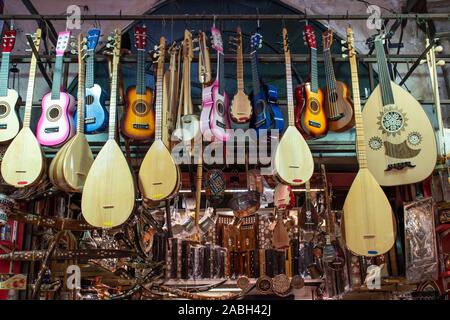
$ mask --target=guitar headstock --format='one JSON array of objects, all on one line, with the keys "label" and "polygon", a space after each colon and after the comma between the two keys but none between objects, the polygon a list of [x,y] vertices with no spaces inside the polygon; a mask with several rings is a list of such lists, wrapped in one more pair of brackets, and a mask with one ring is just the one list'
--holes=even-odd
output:
[{"label": "guitar headstock", "polygon": [[212,39],[212,47],[217,51],[221,53],[223,53],[223,44],[221,34],[219,30],[215,27],[213,27],[215,26],[211,27]]},{"label": "guitar headstock", "polygon": [[[37,51],[38,51],[40,46],[42,34],[42,32],[40,28],[37,28],[34,34],[31,35],[32,41],[33,39],[33,44]],[[26,49],[26,51],[31,51],[31,49]],[[27,40],[27,45],[30,46],[30,42],[29,44]]]},{"label": "guitar headstock", "polygon": [[252,53],[254,51],[256,51],[261,48],[262,48],[263,38],[263,37],[260,33],[256,32],[253,34],[252,35],[250,41],[251,49]]},{"label": "guitar headstock", "polygon": [[322,45],[324,50],[330,50],[333,44],[333,31],[328,29],[322,35]]},{"label": "guitar headstock", "polygon": [[145,48],[147,44],[147,40],[146,27],[144,26],[140,27],[135,27],[135,35],[134,33],[135,39],[135,44],[137,49],[140,50],[145,50]]},{"label": "guitar headstock", "polygon": [[2,52],[6,52],[10,53],[13,49],[15,45],[16,34],[16,30],[6,30],[4,34],[2,40]]},{"label": "guitar headstock", "polygon": [[186,59],[192,60],[193,56],[193,45],[192,34],[190,31],[186,30],[185,30],[184,34],[183,47],[183,57]]},{"label": "guitar headstock", "polygon": [[70,38],[70,31],[64,31],[58,33],[58,38],[56,48],[56,52],[57,56],[63,56],[68,46]]},{"label": "guitar headstock", "polygon": [[109,37],[108,35],[106,47],[107,49],[105,53],[106,53],[113,56],[113,63],[118,63],[120,58],[121,50],[121,33],[119,29],[115,29],[115,30]]},{"label": "guitar headstock", "polygon": [[240,27],[238,27],[236,31],[236,36],[234,36],[230,37],[230,39],[229,43],[234,47],[235,51],[242,50],[242,33]]},{"label": "guitar headstock", "polygon": [[285,53],[289,53],[290,51],[290,44],[288,36],[288,33],[286,28],[283,28],[282,34],[283,38],[283,49]]},{"label": "guitar headstock", "polygon": [[87,50],[94,50],[96,47],[98,43],[100,36],[101,31],[97,28],[91,28],[87,33],[87,41],[86,46],[87,44]]},{"label": "guitar headstock", "polygon": [[85,36],[81,33],[79,33],[77,38],[78,42],[77,48],[78,50],[78,63],[81,64],[85,61],[87,54],[87,48],[86,44],[88,41]]},{"label": "guitar headstock", "polygon": [[160,40],[160,44],[156,46],[152,56],[155,63],[158,63],[158,69],[164,65],[165,57],[165,53],[166,41],[164,37],[161,37]]},{"label": "guitar headstock", "polygon": [[355,45],[354,44],[354,40],[353,31],[351,27],[348,27],[347,30],[347,38],[348,56],[351,57],[352,57],[356,55]]},{"label": "guitar headstock", "polygon": [[314,28],[313,27],[309,25],[305,25],[304,30],[304,38],[307,46],[312,49],[317,49],[317,43],[315,35]]},{"label": "guitar headstock", "polygon": [[385,33],[379,33],[381,34],[376,34],[369,37],[366,41],[366,45],[371,49],[374,47],[376,42],[383,44],[385,43],[386,37],[387,37]]}]

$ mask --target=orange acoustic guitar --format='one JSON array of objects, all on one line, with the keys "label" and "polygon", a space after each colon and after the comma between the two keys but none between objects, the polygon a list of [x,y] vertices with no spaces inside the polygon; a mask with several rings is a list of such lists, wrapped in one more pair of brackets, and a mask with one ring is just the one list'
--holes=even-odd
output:
[{"label": "orange acoustic guitar", "polygon": [[313,138],[319,138],[327,134],[328,128],[327,117],[323,107],[324,95],[318,84],[317,57],[317,46],[314,31],[312,26],[306,25],[304,28],[304,34],[306,42],[311,51],[311,81],[306,83],[302,86],[298,86],[295,93],[297,104],[295,112],[295,124],[298,130]]},{"label": "orange acoustic guitar", "polygon": [[135,41],[138,52],[137,55],[137,81],[136,86],[128,87],[126,94],[126,105],[125,112],[122,118],[121,133],[127,138],[134,140],[147,140],[154,136],[155,128],[155,116],[154,111],[151,105],[153,101],[153,93],[151,89],[146,86],[145,63],[146,31],[146,27],[135,27]]}]

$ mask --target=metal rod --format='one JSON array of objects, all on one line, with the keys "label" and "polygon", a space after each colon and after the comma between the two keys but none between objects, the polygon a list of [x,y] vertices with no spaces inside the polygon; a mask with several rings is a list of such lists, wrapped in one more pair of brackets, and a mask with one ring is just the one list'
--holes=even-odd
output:
[{"label": "metal rod", "polygon": [[[227,14],[223,15],[205,14],[178,14],[172,15],[168,14],[162,15],[82,15],[80,19],[89,21],[102,20],[137,20],[141,21],[146,20],[180,20],[184,21],[189,20],[213,20],[213,16],[217,20],[276,20],[280,21],[285,20],[304,20],[308,19],[313,20],[366,20],[372,17],[368,14],[349,14],[313,15],[304,14],[276,14],[254,15],[233,15]],[[421,13],[419,14],[409,13],[397,14],[384,14],[378,18],[382,20],[387,19],[405,19],[416,20],[420,19],[425,20],[450,20],[450,13]],[[24,14],[7,14],[5,15],[0,15],[0,20],[66,20],[68,15],[50,15],[32,14],[28,15]]]}]

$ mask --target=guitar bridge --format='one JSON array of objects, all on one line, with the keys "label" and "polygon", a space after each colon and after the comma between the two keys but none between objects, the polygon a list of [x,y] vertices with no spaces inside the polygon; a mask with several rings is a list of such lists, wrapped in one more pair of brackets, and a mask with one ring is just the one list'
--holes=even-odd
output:
[{"label": "guitar bridge", "polygon": [[149,125],[147,124],[138,124],[134,123],[133,126],[134,129],[149,129]]},{"label": "guitar bridge", "polygon": [[45,128],[44,131],[46,133],[52,133],[59,132],[59,127],[52,127],[50,128]]},{"label": "guitar bridge", "polygon": [[414,165],[409,161],[405,162],[401,162],[399,163],[389,164],[388,167],[384,170],[387,172],[393,170],[401,170],[405,168],[413,168],[417,166],[415,165]]},{"label": "guitar bridge", "polygon": [[91,117],[89,118],[85,118],[85,123],[86,125],[95,123],[96,122],[96,118],[95,117]]},{"label": "guitar bridge", "polygon": [[308,122],[310,126],[317,128],[321,128],[321,124],[317,122],[310,120]]},{"label": "guitar bridge", "polygon": [[328,116],[328,120],[331,121],[337,121],[344,117],[344,115],[345,114],[341,113],[335,116],[329,117]]},{"label": "guitar bridge", "polygon": [[7,129],[7,124],[0,124],[0,129]]}]

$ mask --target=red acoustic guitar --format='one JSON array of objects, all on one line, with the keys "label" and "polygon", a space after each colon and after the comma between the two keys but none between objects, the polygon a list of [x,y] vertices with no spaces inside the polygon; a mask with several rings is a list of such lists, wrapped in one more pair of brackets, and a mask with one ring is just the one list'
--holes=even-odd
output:
[{"label": "red acoustic guitar", "polygon": [[328,130],[327,118],[323,107],[324,95],[318,84],[317,59],[317,45],[314,31],[312,26],[306,25],[304,28],[304,34],[306,42],[311,52],[311,80],[302,86],[298,86],[295,93],[297,104],[295,112],[295,124],[298,130],[313,138],[319,138],[325,136]]}]

